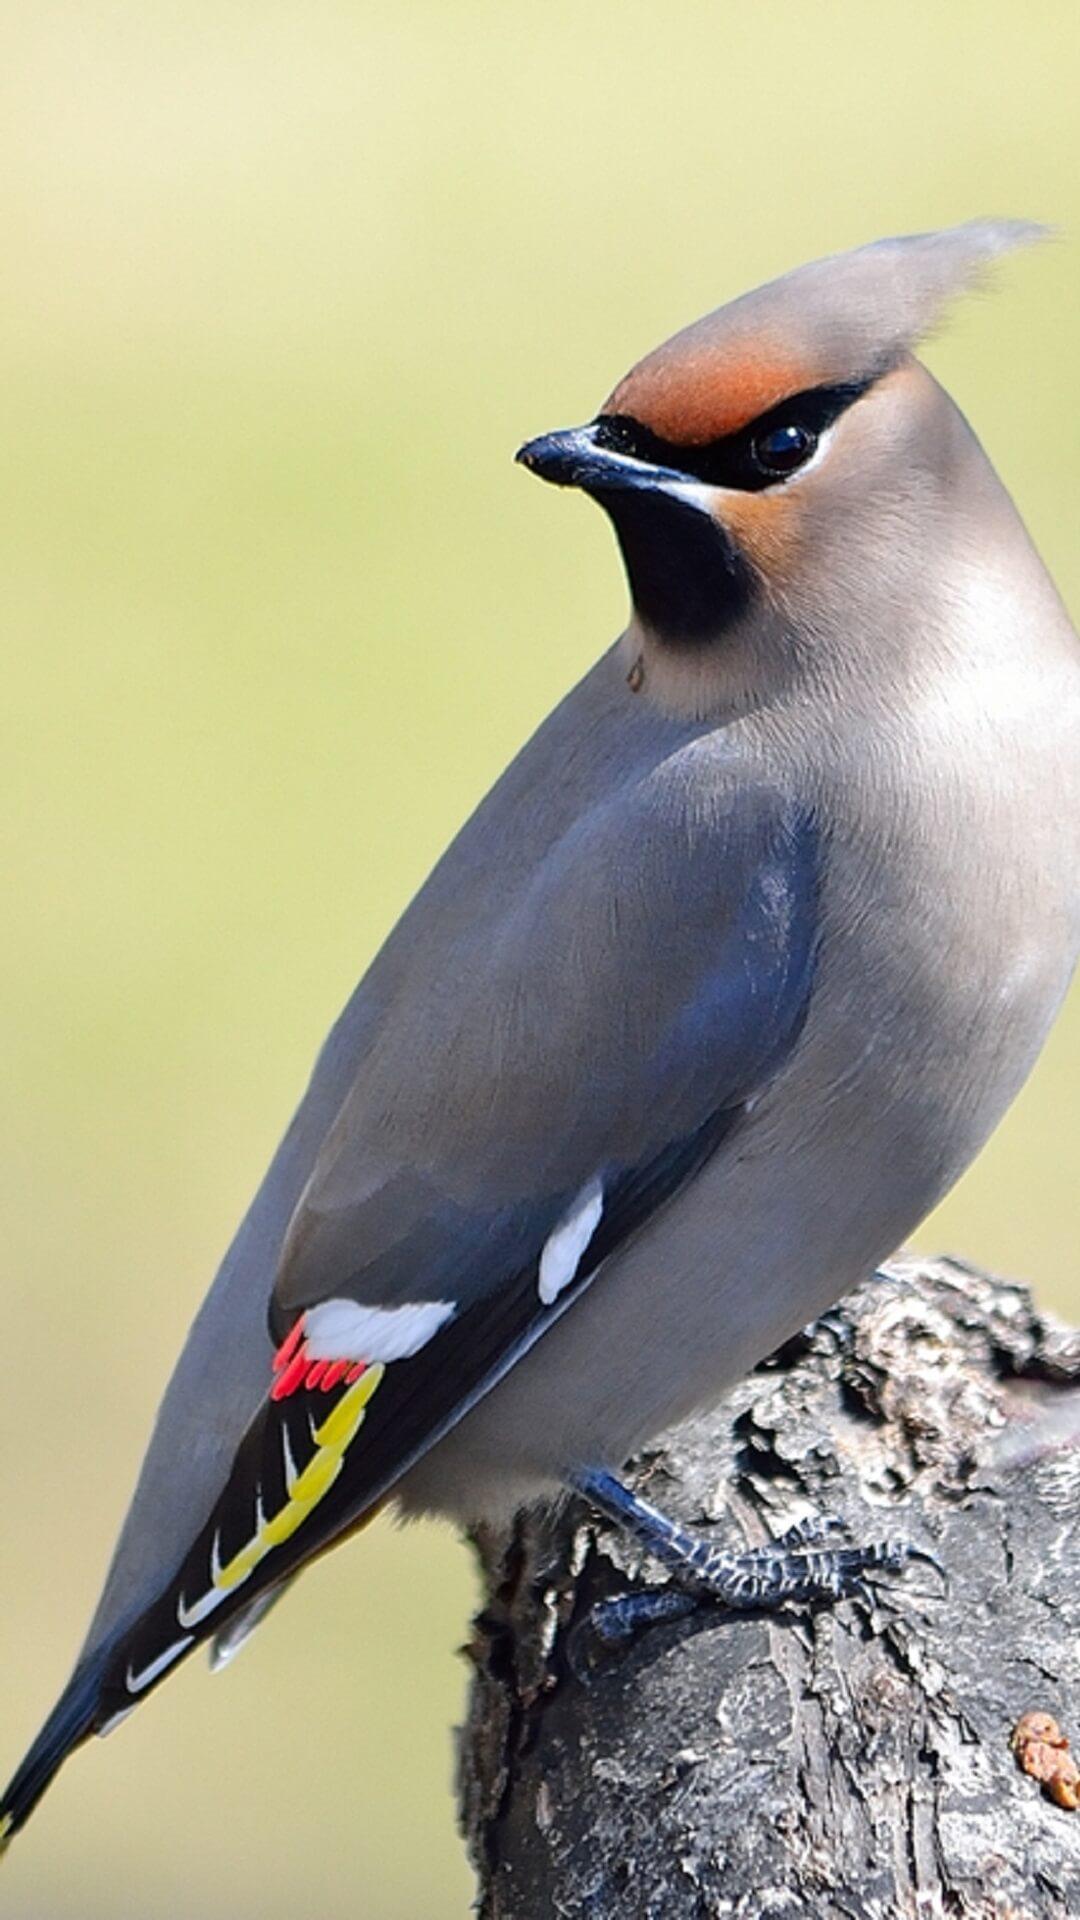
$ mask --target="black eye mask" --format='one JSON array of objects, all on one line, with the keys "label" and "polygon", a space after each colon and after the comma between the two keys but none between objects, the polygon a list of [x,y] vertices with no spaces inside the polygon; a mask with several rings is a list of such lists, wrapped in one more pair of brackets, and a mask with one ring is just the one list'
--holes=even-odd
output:
[{"label": "black eye mask", "polygon": [[710,484],[743,491],[759,491],[781,483],[811,458],[824,431],[873,384],[868,380],[812,389],[787,399],[732,434],[700,446],[685,446],[660,438],[630,415],[601,415],[596,424],[594,444],[656,466],[664,467]]}]

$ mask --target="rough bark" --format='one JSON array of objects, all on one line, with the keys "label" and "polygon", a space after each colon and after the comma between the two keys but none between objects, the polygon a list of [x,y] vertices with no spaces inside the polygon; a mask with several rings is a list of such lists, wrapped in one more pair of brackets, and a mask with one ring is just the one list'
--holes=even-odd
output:
[{"label": "rough bark", "polygon": [[769,1618],[702,1612],[689,1621],[652,1629],[629,1652],[590,1663],[588,1637],[574,1633],[595,1601],[658,1574],[578,1505],[477,1540],[488,1595],[470,1650],[476,1670],[460,1759],[461,1816],[479,1879],[483,1920],[615,1920],[789,1920],[908,1920],[1062,1920],[1080,1915],[1080,1813],[1061,1809],[1017,1766],[1009,1736],[1023,1712],[1047,1710],[1080,1742],[1080,1336],[1035,1310],[1027,1290],[946,1260],[900,1259],[762,1366],[714,1412],[672,1433],[635,1463],[630,1477],[652,1500],[692,1523],[713,1523],[726,1543],[757,1543],[810,1510],[839,1512],[855,1540],[902,1533],[936,1552],[949,1571],[946,1588],[928,1568],[878,1586],[875,1601]]}]

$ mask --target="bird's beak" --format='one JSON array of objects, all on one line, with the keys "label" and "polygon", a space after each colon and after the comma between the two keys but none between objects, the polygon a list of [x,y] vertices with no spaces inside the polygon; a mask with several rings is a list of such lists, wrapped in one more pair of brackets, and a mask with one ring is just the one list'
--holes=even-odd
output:
[{"label": "bird's beak", "polygon": [[516,461],[552,484],[584,490],[610,516],[623,555],[635,610],[653,632],[700,636],[718,631],[747,601],[749,571],[717,510],[715,489],[689,475],[620,450],[612,441],[612,422],[601,417],[587,425],[540,436],[519,449]]},{"label": "bird's beak", "polygon": [[671,469],[647,463],[597,443],[597,422],[540,436],[521,447],[515,457],[517,462],[552,484],[579,488],[594,495],[615,491],[672,491],[686,488],[686,477]]}]

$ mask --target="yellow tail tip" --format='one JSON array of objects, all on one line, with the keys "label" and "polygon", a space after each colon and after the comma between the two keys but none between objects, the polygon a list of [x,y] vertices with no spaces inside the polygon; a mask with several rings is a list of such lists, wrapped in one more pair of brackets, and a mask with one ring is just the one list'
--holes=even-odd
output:
[{"label": "yellow tail tip", "polygon": [[0,1857],[5,1852],[13,1836],[14,1818],[10,1813],[0,1818]]}]

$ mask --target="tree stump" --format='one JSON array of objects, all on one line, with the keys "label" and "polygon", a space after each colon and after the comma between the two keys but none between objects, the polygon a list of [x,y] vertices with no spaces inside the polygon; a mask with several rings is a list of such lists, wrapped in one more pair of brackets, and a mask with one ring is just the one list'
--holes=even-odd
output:
[{"label": "tree stump", "polygon": [[1026,1289],[949,1260],[900,1258],[762,1365],[714,1411],[670,1433],[633,1463],[628,1479],[652,1500],[692,1524],[713,1523],[726,1545],[757,1544],[811,1511],[839,1513],[855,1541],[900,1533],[940,1557],[948,1582],[924,1567],[876,1585],[873,1600],[767,1618],[703,1609],[688,1621],[652,1628],[626,1652],[595,1658],[583,1623],[595,1601],[662,1575],[578,1502],[476,1538],[487,1592],[469,1651],[476,1669],[460,1754],[460,1803],[484,1920],[692,1920],[728,1915],[733,1920],[946,1920],[1076,1920],[1080,1913],[1080,1818],[1023,1771],[1009,1741],[1022,1714],[1045,1711],[1080,1742],[1080,1335],[1036,1310]]}]

